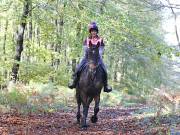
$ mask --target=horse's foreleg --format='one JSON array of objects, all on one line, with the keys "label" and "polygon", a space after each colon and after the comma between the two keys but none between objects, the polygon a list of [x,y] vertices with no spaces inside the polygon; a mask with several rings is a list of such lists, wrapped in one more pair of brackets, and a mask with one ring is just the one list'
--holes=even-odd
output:
[{"label": "horse's foreleg", "polygon": [[95,101],[94,114],[91,118],[91,122],[94,123],[96,123],[98,119],[97,116],[98,111],[99,113],[99,107],[100,99],[100,95],[96,96],[94,99]]},{"label": "horse's foreleg", "polygon": [[76,116],[78,125],[79,123],[80,125],[81,112],[80,110],[81,106],[81,98],[77,90],[76,92],[76,98],[78,106],[77,115]]},{"label": "horse's foreleg", "polygon": [[81,99],[78,99],[77,104],[78,104],[77,117],[76,115],[77,119],[77,123],[80,124],[81,112],[80,113],[81,103]]},{"label": "horse's foreleg", "polygon": [[84,100],[83,105],[83,117],[82,124],[82,128],[86,129],[87,127],[86,118],[87,120],[89,106],[93,99],[94,98],[89,97],[85,98],[88,100]]},{"label": "horse's foreleg", "polygon": [[87,128],[86,118],[87,118],[89,106],[87,106],[83,105],[83,115],[82,124],[82,128]]}]

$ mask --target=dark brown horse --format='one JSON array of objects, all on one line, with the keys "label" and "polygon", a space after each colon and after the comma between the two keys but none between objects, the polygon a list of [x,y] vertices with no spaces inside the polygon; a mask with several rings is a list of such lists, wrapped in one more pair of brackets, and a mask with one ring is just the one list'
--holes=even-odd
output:
[{"label": "dark brown horse", "polygon": [[[87,129],[87,125],[86,121],[88,113],[89,106],[93,99],[95,100],[94,114],[91,118],[91,122],[96,123],[98,119],[97,116],[97,114],[99,111],[100,96],[101,90],[103,87],[103,70],[100,65],[99,63],[100,59],[99,51],[98,46],[99,48],[99,43],[96,45],[94,45],[90,44],[88,49],[86,53],[87,63],[81,73],[80,77],[79,82],[76,88],[76,97],[78,106],[77,119],[77,120],[80,125],[81,122],[81,126],[83,129]],[[83,107],[83,116],[81,120],[80,122],[81,115],[80,112],[80,107],[82,103]]]}]

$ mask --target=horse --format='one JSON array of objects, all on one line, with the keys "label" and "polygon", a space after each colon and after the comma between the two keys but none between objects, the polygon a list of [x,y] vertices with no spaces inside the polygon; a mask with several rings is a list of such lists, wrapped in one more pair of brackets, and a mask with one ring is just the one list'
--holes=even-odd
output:
[{"label": "horse", "polygon": [[[78,124],[81,124],[81,128],[85,130],[86,130],[88,126],[86,122],[86,118],[87,120],[89,106],[93,99],[94,99],[95,103],[94,110],[94,114],[91,118],[91,122],[94,123],[95,123],[99,120],[98,119],[97,115],[99,111],[99,107],[101,90],[103,87],[103,79],[104,77],[103,70],[100,65],[100,58],[99,49],[100,43],[99,43],[96,45],[92,45],[92,43],[90,43],[88,48],[86,52],[87,63],[84,67],[84,68],[81,72],[79,79],[78,85],[76,87],[76,92],[77,108],[78,108],[77,115],[77,120]],[[82,103],[83,107],[83,116],[81,120],[81,118],[80,107]]]}]

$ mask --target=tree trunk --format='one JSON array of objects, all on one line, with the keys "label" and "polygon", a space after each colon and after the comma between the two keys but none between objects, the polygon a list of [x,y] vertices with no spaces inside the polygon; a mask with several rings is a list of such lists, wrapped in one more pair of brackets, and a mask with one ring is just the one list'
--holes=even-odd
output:
[{"label": "tree trunk", "polygon": [[[30,10],[29,14],[30,20],[29,25],[28,38],[29,42],[33,43],[32,42],[32,34],[33,30],[32,21],[32,2],[28,3],[30,4],[29,7],[29,12]],[[28,49],[27,53],[28,51],[27,58],[27,62],[31,63],[30,62],[30,48],[29,45],[27,49]]]},{"label": "tree trunk", "polygon": [[[6,58],[6,44],[7,34],[8,24],[8,20],[6,20],[5,29],[4,39],[3,48],[3,55],[5,56],[4,61],[8,60]],[[7,70],[5,68],[4,73],[4,78],[7,79]]]},{"label": "tree trunk", "polygon": [[103,14],[104,12],[103,8],[106,6],[106,1],[108,0],[102,0],[101,3],[100,9],[100,13]]},{"label": "tree trunk", "polygon": [[24,6],[22,15],[21,19],[21,23],[19,27],[17,32],[16,45],[16,50],[14,58],[15,61],[13,65],[12,72],[11,77],[12,75],[12,79],[14,83],[17,81],[17,77],[19,69],[19,63],[17,63],[21,61],[21,54],[23,50],[23,44],[24,36],[24,32],[26,24],[26,20],[29,12],[29,0],[25,0],[24,2]]}]

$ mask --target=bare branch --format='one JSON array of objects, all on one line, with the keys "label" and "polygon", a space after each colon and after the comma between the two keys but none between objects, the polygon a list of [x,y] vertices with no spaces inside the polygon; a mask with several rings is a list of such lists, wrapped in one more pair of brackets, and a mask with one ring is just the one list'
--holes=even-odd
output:
[{"label": "bare branch", "polygon": [[[174,28],[175,26],[175,31],[178,44],[179,48],[180,47],[180,43],[178,31],[177,26],[177,17],[176,13],[175,13],[173,8],[171,8],[172,13],[174,16],[175,25]],[[165,0],[169,3],[167,4],[170,4],[170,1],[169,0]]]}]

